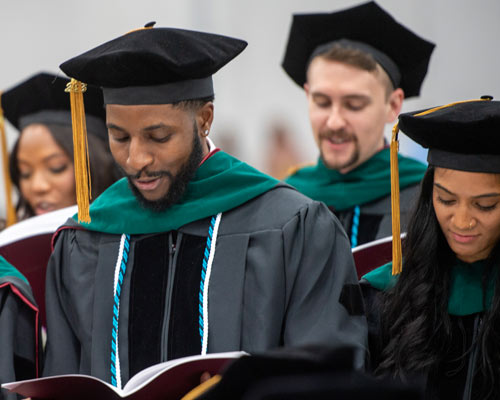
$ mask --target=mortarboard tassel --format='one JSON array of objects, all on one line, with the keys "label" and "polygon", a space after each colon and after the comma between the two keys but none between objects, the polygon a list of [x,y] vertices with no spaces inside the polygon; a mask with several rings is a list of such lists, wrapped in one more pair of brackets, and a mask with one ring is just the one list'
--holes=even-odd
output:
[{"label": "mortarboard tassel", "polygon": [[[400,202],[399,179],[398,158],[397,158],[399,147],[398,137],[399,125],[397,121],[392,130],[392,137],[390,147],[391,184],[391,202],[392,224],[392,275],[396,275],[402,272],[402,250],[400,230]],[[415,116],[423,116],[448,107],[463,103],[479,101],[491,101],[492,97],[488,96],[484,96],[480,99],[476,99],[454,102],[449,104],[432,108],[413,115]]]},{"label": "mortarboard tassel", "polygon": [[397,122],[392,129],[392,137],[390,145],[390,157],[391,179],[391,202],[392,224],[392,276],[401,273],[402,267],[402,249],[400,233],[400,202],[399,179],[398,156],[399,145],[398,138],[399,127]]},{"label": "mortarboard tassel", "polygon": [[12,198],[12,183],[9,171],[9,158],[7,149],[7,145],[5,127],[4,121],[3,110],[1,106],[1,91],[0,93],[0,131],[1,149],[1,153],[3,165],[4,183],[5,187],[6,207],[6,227],[11,226],[17,222],[16,213],[13,205]]},{"label": "mortarboard tassel", "polygon": [[86,90],[86,84],[72,78],[65,91],[70,93],[74,152],[74,163],[76,187],[76,193],[78,208],[78,221],[87,223],[91,222],[89,211],[89,207],[91,195],[91,183],[87,135],[83,94]]},{"label": "mortarboard tassel", "polygon": [[219,383],[221,379],[221,375],[217,374],[197,386],[190,391],[181,398],[181,400],[194,400],[198,398],[200,396],[205,393],[214,386]]}]

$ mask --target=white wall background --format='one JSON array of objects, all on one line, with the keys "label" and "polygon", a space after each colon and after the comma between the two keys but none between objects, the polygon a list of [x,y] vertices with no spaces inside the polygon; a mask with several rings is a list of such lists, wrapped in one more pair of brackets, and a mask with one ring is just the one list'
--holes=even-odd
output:
[{"label": "white wall background", "polygon": [[[353,0],[186,0],[178,1],[156,0],[0,0],[0,89],[5,89],[41,70],[57,73],[59,64],[69,58],[153,20],[157,21],[157,26],[168,26],[200,30],[229,35],[248,40],[249,46],[243,53],[215,75],[216,103],[216,117],[212,132],[215,140],[230,131],[237,143],[237,156],[258,167],[262,167],[265,154],[265,143],[272,121],[284,120],[292,136],[300,142],[304,158],[312,160],[317,156],[310,131],[304,93],[287,76],[280,67],[292,14],[296,12],[328,12],[361,3]],[[488,94],[500,100],[500,0],[379,0],[379,4],[401,22],[420,35],[437,44],[420,99],[408,99],[402,111],[407,111]],[[402,151],[425,159],[425,154],[403,138]],[[10,128],[8,132],[10,145],[15,139],[16,133]],[[3,197],[0,201],[0,215],[3,215]]]}]

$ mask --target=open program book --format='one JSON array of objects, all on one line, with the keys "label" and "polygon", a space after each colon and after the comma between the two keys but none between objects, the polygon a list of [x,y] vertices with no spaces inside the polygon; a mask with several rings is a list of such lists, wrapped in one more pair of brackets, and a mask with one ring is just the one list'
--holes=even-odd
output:
[{"label": "open program book", "polygon": [[203,372],[208,372],[212,375],[219,373],[230,361],[246,354],[245,352],[211,353],[203,356],[199,355],[181,358],[154,365],[141,371],[132,377],[121,390],[97,378],[86,375],[62,375],[3,384],[2,387],[26,397],[59,400],[67,399],[76,400],[85,399],[106,400],[126,398],[128,400],[157,400],[179,399],[185,394],[200,383],[200,377]]}]

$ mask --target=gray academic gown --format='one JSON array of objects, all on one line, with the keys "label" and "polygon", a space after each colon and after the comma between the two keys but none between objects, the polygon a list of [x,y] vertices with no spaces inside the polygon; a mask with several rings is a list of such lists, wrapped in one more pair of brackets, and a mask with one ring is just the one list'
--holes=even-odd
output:
[{"label": "gray academic gown", "polygon": [[[18,380],[35,378],[37,373],[38,341],[38,333],[37,326],[38,310],[29,285],[19,278],[10,276],[0,277],[0,384]],[[0,399],[17,400],[17,395],[2,389],[0,393]]]},{"label": "gray academic gown", "polygon": [[[208,353],[241,350],[253,353],[281,346],[296,346],[308,344],[321,344],[333,346],[352,345],[365,350],[367,341],[367,328],[362,306],[358,298],[359,288],[347,237],[337,220],[323,204],[309,199],[287,185],[279,184],[274,188],[244,204],[222,214],[208,292]],[[120,235],[106,234],[79,229],[65,229],[60,232],[48,266],[46,296],[48,338],[44,376],[66,373],[85,373],[110,381],[110,352],[113,304],[113,277],[119,246]],[[119,329],[119,346],[122,383],[128,382],[128,333],[130,272],[134,267],[134,246],[143,235],[131,235],[127,272],[121,290]],[[207,219],[187,224],[178,229],[176,239],[179,245],[184,234],[207,237]],[[165,334],[162,341],[162,359],[169,359]],[[162,331],[166,332],[169,322],[167,306]],[[173,271],[176,267],[175,258],[168,265]],[[169,301],[170,293],[165,293],[166,305]],[[70,220],[67,224],[75,228],[75,222]]]},{"label": "gray academic gown", "polygon": [[[357,245],[359,245],[383,238],[392,235],[391,198],[391,194],[367,203],[360,205],[360,221],[358,239]],[[400,190],[400,210],[401,232],[406,232],[409,219],[418,198],[420,191],[420,183],[406,187]],[[347,210],[335,213],[344,228],[349,235],[352,235],[353,208]]]}]

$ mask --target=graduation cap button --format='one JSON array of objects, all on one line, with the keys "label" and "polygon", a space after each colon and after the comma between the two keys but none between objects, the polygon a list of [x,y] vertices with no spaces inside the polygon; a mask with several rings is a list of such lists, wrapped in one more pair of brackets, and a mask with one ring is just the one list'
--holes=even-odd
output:
[{"label": "graduation cap button", "polygon": [[482,100],[493,100],[493,96],[489,95],[484,95],[480,97]]},{"label": "graduation cap button", "polygon": [[150,28],[154,27],[154,26],[156,23],[156,21],[152,21],[147,23],[144,25],[144,28]]}]

